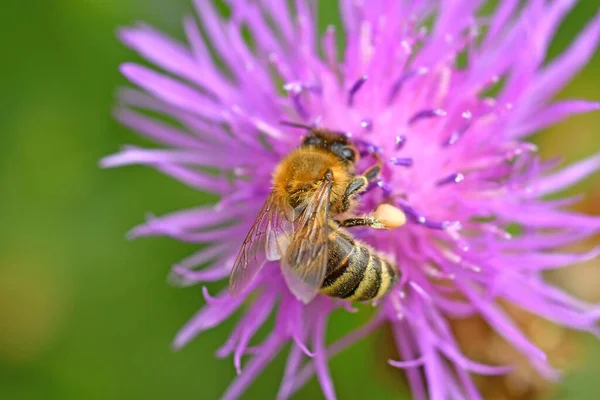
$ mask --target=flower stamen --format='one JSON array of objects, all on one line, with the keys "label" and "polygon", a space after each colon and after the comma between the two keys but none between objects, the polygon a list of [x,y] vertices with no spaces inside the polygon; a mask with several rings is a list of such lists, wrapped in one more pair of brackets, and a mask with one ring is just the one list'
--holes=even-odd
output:
[{"label": "flower stamen", "polygon": [[437,181],[435,185],[440,186],[446,185],[452,183],[458,183],[464,180],[465,178],[464,174],[460,173],[453,173]]},{"label": "flower stamen", "polygon": [[405,135],[399,135],[395,137],[395,149],[398,151],[402,149],[406,143],[407,139]]},{"label": "flower stamen", "polygon": [[429,72],[429,68],[425,67],[421,67],[417,69],[406,73],[401,76],[392,84],[388,97],[388,105],[392,104],[401,90],[405,82],[414,77],[425,75]]},{"label": "flower stamen", "polygon": [[348,96],[347,102],[348,106],[352,107],[354,104],[354,98],[357,92],[361,89],[364,84],[368,79],[368,75],[363,75],[352,85],[349,91]]},{"label": "flower stamen", "polygon": [[450,227],[456,224],[456,222],[450,221],[434,221],[430,220],[423,215],[418,212],[412,207],[404,203],[400,203],[400,207],[405,213],[409,221],[413,222],[428,228],[436,230],[445,230]]},{"label": "flower stamen", "polygon": [[315,84],[298,82],[290,82],[283,85],[283,89],[291,96],[292,103],[298,115],[305,120],[309,118],[309,114],[302,102],[301,96],[304,92],[309,91],[316,94],[321,94],[321,87]]},{"label": "flower stamen", "polygon": [[390,185],[384,181],[383,180],[379,180],[376,184],[377,184],[377,186],[383,190],[384,194],[386,197],[390,197],[392,195],[393,191]]},{"label": "flower stamen", "polygon": [[392,165],[398,166],[411,167],[413,164],[413,159],[409,157],[403,157],[405,158],[399,157],[393,157],[389,160]]},{"label": "flower stamen", "polygon": [[442,117],[447,115],[447,111],[440,109],[426,109],[415,113],[409,120],[407,124],[412,125],[418,121],[423,119],[427,119],[437,117]]}]

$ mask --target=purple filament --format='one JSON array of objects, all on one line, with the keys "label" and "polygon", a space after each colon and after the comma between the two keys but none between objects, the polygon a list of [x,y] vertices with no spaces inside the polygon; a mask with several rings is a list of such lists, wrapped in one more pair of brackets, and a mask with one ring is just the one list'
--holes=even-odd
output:
[{"label": "purple filament", "polygon": [[437,186],[441,186],[452,183],[458,183],[464,180],[465,176],[461,173],[454,173],[437,181],[436,184]]},{"label": "purple filament", "polygon": [[315,94],[320,95],[322,94],[322,88],[320,85],[314,84],[310,84],[302,86],[306,89]]},{"label": "purple filament", "polygon": [[312,92],[316,94],[321,94],[321,89],[319,85],[313,84],[307,84],[299,82],[290,82],[283,85],[283,89],[289,93],[291,97],[293,105],[297,113],[301,118],[306,120],[309,115],[301,100],[301,96],[303,92],[308,91]]},{"label": "purple filament", "polygon": [[361,157],[362,156],[374,153],[379,153],[383,150],[378,146],[368,141],[361,139],[354,139],[354,143],[360,146]]},{"label": "purple filament", "polygon": [[322,94],[322,89],[319,85],[310,83],[294,82],[286,83],[283,87],[286,92],[297,93],[297,94],[301,93],[305,91],[309,91],[315,94]]},{"label": "purple filament", "polygon": [[389,161],[391,162],[390,163],[396,166],[412,167],[413,163],[413,159],[408,157],[406,158],[392,157]]},{"label": "purple filament", "polygon": [[470,123],[466,123],[458,129],[452,132],[452,134],[441,144],[445,147],[452,145],[458,142],[462,137],[465,132],[466,132],[470,125]]},{"label": "purple filament", "polygon": [[308,113],[303,105],[301,100],[300,97],[300,93],[293,93],[292,96],[292,102],[295,109],[297,113],[301,118],[306,120],[308,117]]},{"label": "purple filament", "polygon": [[534,153],[538,151],[538,147],[535,145],[531,143],[520,143],[512,149],[506,152],[504,156],[507,159],[511,159],[515,157],[519,156],[525,153]]},{"label": "purple filament", "polygon": [[418,121],[422,119],[426,119],[436,117],[444,116],[447,114],[445,110],[439,109],[425,109],[427,110],[423,110],[416,113],[409,119],[408,124],[411,125]]},{"label": "purple filament", "polygon": [[400,208],[404,211],[409,221],[419,224],[426,227],[430,229],[440,230],[444,230],[453,225],[453,223],[449,221],[444,221],[440,222],[428,220],[426,217],[419,213],[413,208],[405,204],[400,204]]},{"label": "purple filament", "polygon": [[406,136],[402,135],[399,135],[395,137],[396,150],[401,150],[404,146],[407,140]]},{"label": "purple filament", "polygon": [[452,145],[459,141],[467,130],[468,130],[471,124],[472,114],[468,109],[461,114],[462,118],[468,121],[465,123],[456,130],[452,132],[452,133],[442,144],[444,147]]},{"label": "purple filament", "polygon": [[392,195],[392,190],[391,186],[382,180],[380,180],[377,182],[377,186],[382,189],[386,197],[388,197]]},{"label": "purple filament", "polygon": [[349,91],[348,96],[348,101],[347,99],[348,106],[352,107],[354,103],[354,99],[355,95],[361,88],[367,80],[369,76],[365,75],[364,75],[356,81],[352,86]]},{"label": "purple filament", "polygon": [[394,101],[396,97],[400,92],[405,82],[411,78],[416,76],[420,76],[428,73],[429,69],[426,67],[422,67],[404,74],[397,79],[392,85],[390,92],[388,96],[388,106]]}]

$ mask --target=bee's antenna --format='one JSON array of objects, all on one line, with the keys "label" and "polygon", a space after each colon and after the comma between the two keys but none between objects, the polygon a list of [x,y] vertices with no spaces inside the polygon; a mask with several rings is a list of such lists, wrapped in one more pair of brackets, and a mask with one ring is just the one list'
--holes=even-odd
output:
[{"label": "bee's antenna", "polygon": [[280,124],[283,125],[302,129],[309,130],[309,131],[314,129],[314,127],[310,126],[305,124],[288,121],[280,121]]}]

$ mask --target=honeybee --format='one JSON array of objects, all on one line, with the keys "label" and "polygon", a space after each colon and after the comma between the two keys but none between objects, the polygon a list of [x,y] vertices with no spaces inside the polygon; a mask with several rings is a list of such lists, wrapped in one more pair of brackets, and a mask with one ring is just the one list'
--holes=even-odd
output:
[{"label": "honeybee", "polygon": [[232,295],[237,295],[250,284],[267,261],[279,260],[285,281],[293,294],[304,303],[310,302],[319,291],[329,296],[355,301],[372,300],[384,295],[399,279],[399,270],[386,257],[354,238],[345,228],[363,226],[379,229],[392,229],[405,223],[404,215],[400,210],[385,204],[370,215],[339,220],[334,218],[351,210],[356,203],[356,196],[367,188],[369,183],[377,178],[381,170],[380,160],[361,175],[356,174],[355,167],[360,158],[357,150],[344,135],[324,129],[310,129],[300,146],[285,157],[275,169],[272,179],[272,190],[245,238],[230,275],[229,287]]}]

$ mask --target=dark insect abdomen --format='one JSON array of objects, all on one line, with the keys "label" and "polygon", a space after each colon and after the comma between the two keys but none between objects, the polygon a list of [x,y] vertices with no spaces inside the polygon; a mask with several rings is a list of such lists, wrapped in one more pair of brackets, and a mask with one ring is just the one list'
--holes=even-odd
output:
[{"label": "dark insect abdomen", "polygon": [[385,294],[398,280],[398,270],[389,262],[375,253],[369,250],[366,246],[355,240],[344,232],[330,229],[328,245],[328,262],[326,276],[320,291],[329,296],[337,297],[353,301],[364,301],[378,298]]}]

